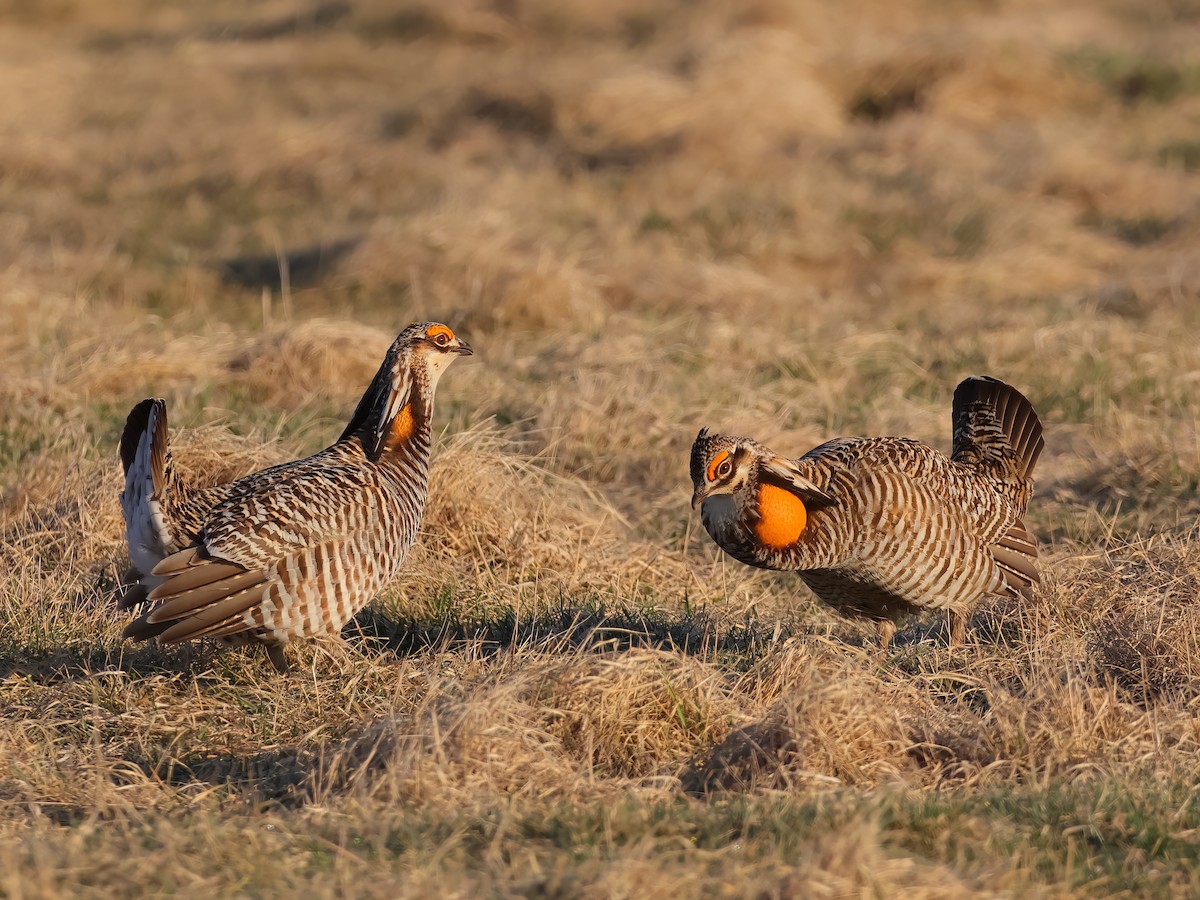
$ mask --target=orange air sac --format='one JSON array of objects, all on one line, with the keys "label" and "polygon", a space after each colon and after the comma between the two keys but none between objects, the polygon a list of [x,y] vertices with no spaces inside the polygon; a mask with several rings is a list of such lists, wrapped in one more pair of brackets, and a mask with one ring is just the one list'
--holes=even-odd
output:
[{"label": "orange air sac", "polygon": [[773,485],[763,484],[758,487],[758,506],[759,518],[755,526],[755,532],[763,544],[773,549],[783,549],[795,543],[806,527],[807,512],[802,500],[793,493]]},{"label": "orange air sac", "polygon": [[403,406],[394,418],[386,439],[385,446],[388,451],[393,450],[409,441],[415,429],[415,418],[413,414],[412,404],[408,403]]}]

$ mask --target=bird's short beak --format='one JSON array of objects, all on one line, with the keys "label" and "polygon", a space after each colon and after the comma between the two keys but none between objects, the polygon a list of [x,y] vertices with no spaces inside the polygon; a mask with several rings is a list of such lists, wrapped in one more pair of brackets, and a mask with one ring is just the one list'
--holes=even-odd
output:
[{"label": "bird's short beak", "polygon": [[703,488],[704,487],[697,487],[694,491],[692,496],[691,505],[693,509],[697,509],[700,506],[707,495]]},{"label": "bird's short beak", "polygon": [[460,338],[458,340],[458,345],[454,348],[454,352],[460,355],[468,356],[473,355],[473,351],[468,343]]}]

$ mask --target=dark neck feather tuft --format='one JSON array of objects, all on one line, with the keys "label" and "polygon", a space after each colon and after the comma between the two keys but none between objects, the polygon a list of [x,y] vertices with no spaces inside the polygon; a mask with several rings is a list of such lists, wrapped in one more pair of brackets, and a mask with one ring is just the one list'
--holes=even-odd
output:
[{"label": "dark neck feather tuft", "polygon": [[[396,449],[397,439],[401,444],[410,437],[429,432],[431,413],[431,398],[426,381],[413,367],[411,359],[400,359],[401,349],[398,341],[389,351],[371,383],[367,389],[338,441],[344,441],[354,437],[359,439],[368,458],[376,462],[388,449]],[[394,434],[397,427],[401,428],[407,434]]]},{"label": "dark neck feather tuft", "polygon": [[386,355],[380,367],[365,391],[347,425],[337,441],[341,442],[355,436],[363,437],[374,432],[379,418],[386,413],[392,388],[392,375],[399,350],[394,343]]}]

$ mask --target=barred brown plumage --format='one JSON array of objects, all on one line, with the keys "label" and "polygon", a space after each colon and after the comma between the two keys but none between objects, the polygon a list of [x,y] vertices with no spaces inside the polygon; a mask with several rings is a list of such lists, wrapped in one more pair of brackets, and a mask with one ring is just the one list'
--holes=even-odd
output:
[{"label": "barred brown plumage", "polygon": [[990,594],[1030,596],[1039,583],[1036,542],[1022,521],[1032,492],[1032,473],[1044,445],[1040,421],[1028,400],[1015,389],[995,379],[975,375],[958,384],[953,401],[953,444],[950,458],[914,440],[892,437],[835,439],[796,459],[782,457],[751,439],[710,434],[702,428],[692,447],[693,507],[700,505],[705,529],[723,550],[746,565],[796,572],[820,599],[841,612],[875,620],[884,646],[889,642],[899,614],[939,608],[951,614],[953,642],[962,640],[970,611],[981,598]]},{"label": "barred brown plumage", "polygon": [[121,500],[131,561],[140,578],[119,603],[117,608],[146,607],[125,629],[122,637],[171,644],[202,637],[237,638],[263,642],[276,669],[287,671],[283,647],[293,638],[337,633],[365,602],[395,577],[415,539],[427,496],[433,398],[440,375],[453,359],[473,351],[446,326],[437,323],[413,324],[400,332],[338,441],[315,455],[248,475],[230,483],[198,491],[176,476],[169,451],[165,402],[147,398],[132,409],[119,445],[126,481]]}]

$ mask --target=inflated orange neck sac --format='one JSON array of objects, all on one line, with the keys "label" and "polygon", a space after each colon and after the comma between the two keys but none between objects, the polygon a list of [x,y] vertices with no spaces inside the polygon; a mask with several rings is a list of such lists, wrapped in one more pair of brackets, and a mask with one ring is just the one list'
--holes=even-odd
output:
[{"label": "inflated orange neck sac", "polygon": [[807,510],[803,501],[794,493],[764,482],[757,487],[757,510],[759,515],[754,527],[758,539],[768,548],[779,550],[794,545],[807,526]]},{"label": "inflated orange neck sac", "polygon": [[402,407],[393,420],[387,434],[384,446],[386,450],[392,451],[409,442],[416,429],[416,418],[414,414],[413,402],[411,401]]}]

